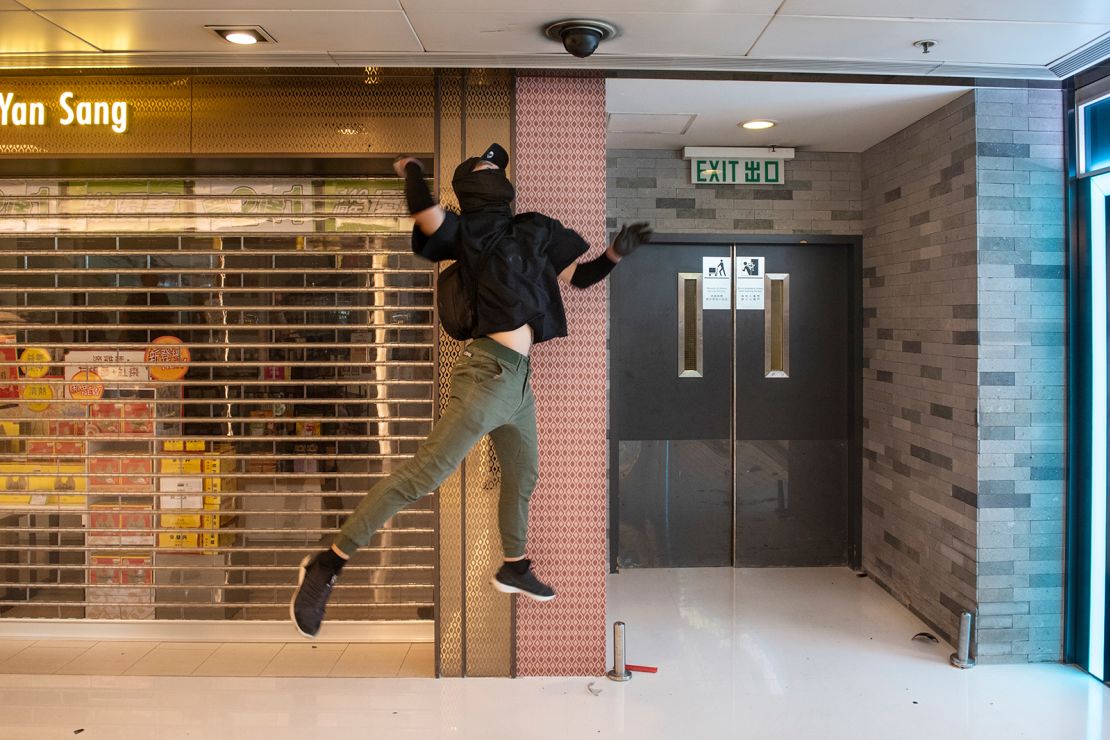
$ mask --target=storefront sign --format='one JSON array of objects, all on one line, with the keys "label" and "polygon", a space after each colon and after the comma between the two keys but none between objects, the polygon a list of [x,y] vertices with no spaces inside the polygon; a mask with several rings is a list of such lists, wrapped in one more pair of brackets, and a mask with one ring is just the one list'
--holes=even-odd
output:
[{"label": "storefront sign", "polygon": [[40,378],[46,375],[48,371],[51,359],[51,355],[49,351],[43,348],[35,347],[26,347],[20,355],[20,368],[26,377],[35,378]]},{"label": "storefront sign", "polygon": [[[128,104],[124,101],[94,101],[78,100],[74,92],[67,91],[60,93],[57,104],[61,111],[58,123],[64,126],[74,125],[81,126],[104,126],[119,134],[126,132],[128,125]],[[0,126],[47,126],[47,111],[45,102],[17,100],[13,92],[0,93]]]},{"label": "storefront sign", "polygon": [[314,208],[312,203],[313,185],[310,180],[248,181],[198,180],[193,187],[204,218],[197,226],[198,230],[219,232],[228,229],[240,231],[254,231],[313,232],[314,224],[309,216]]},{"label": "storefront sign", "polygon": [[382,231],[403,232],[411,228],[411,220],[398,214],[403,213],[404,181],[395,179],[383,179],[374,181],[356,180],[326,180],[323,185],[324,205],[325,211],[330,217],[324,221],[324,230],[328,232],[369,231]]},{"label": "storefront sign", "polygon": [[172,336],[162,336],[155,339],[152,345],[146,349],[144,359],[148,365],[150,374],[154,379],[164,381],[174,381],[182,379],[186,375],[191,357],[190,353],[179,338]]},{"label": "storefront sign", "polygon": [[67,393],[70,398],[76,400],[98,400],[102,398],[104,393],[104,384],[101,377],[96,372],[89,370],[81,370],[74,375],[67,386]]},{"label": "storefront sign", "polygon": [[785,183],[783,161],[779,159],[691,159],[691,181],[695,184],[781,184]]},{"label": "storefront sign", "polygon": [[72,381],[79,371],[93,370],[103,381],[116,383],[120,382],[131,383],[148,381],[150,377],[144,362],[144,353],[140,351],[118,351],[110,350],[100,351],[78,350],[66,353],[66,382]]}]

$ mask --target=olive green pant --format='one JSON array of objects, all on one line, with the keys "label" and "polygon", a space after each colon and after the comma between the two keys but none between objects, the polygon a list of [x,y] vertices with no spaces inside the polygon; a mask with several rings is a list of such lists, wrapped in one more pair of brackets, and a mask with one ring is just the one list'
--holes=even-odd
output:
[{"label": "olive green pant", "polygon": [[372,488],[343,525],[333,544],[346,555],[353,555],[398,511],[435,490],[461,463],[472,448],[488,433],[491,437],[501,468],[501,484],[499,506],[499,526],[505,558],[515,558],[524,555],[530,498],[538,478],[538,456],[535,402],[529,383],[530,371],[529,358],[484,337],[469,344],[452,370],[450,399],[440,420],[415,454]]}]

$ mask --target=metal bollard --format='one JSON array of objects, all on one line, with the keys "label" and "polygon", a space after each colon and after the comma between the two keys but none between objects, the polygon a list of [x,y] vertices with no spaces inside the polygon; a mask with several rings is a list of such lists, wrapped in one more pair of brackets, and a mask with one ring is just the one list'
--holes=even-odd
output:
[{"label": "metal bollard", "polygon": [[974,623],[972,614],[965,610],[960,617],[959,632],[957,644],[957,651],[950,656],[950,664],[961,669],[968,669],[975,666],[975,661],[971,654],[971,642]]},{"label": "metal bollard", "polygon": [[607,677],[611,680],[621,682],[630,680],[632,674],[626,669],[625,648],[625,623],[621,621],[614,622],[613,633],[614,668],[607,673]]}]

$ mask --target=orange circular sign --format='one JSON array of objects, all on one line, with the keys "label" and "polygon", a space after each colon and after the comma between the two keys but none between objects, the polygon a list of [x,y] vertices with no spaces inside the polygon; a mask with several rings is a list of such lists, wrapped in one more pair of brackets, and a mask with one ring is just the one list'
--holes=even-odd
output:
[{"label": "orange circular sign", "polygon": [[148,365],[150,374],[154,379],[165,381],[174,381],[182,379],[186,375],[191,357],[189,350],[178,337],[171,336],[162,336],[155,339],[145,352],[144,359]]},{"label": "orange circular sign", "polygon": [[98,400],[102,398],[104,393],[104,384],[102,379],[96,372],[89,370],[83,370],[76,373],[69,382],[67,388],[69,397],[76,400]]}]

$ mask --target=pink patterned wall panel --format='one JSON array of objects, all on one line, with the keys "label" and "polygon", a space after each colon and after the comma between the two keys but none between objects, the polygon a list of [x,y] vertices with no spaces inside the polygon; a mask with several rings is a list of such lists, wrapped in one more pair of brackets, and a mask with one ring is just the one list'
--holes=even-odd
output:
[{"label": "pink patterned wall panel", "polygon": [[[568,319],[569,337],[545,342],[533,350],[534,390],[537,397],[540,453],[540,479],[531,506],[528,551],[542,579],[552,584],[559,596],[545,605],[518,598],[516,649],[518,675],[598,675],[605,669],[606,482],[606,380],[607,288],[604,282],[586,291],[565,287],[563,293]],[[581,233],[591,245],[590,258],[605,247],[605,86],[604,79],[523,75],[517,80],[515,163],[518,212],[540,210]]]}]

